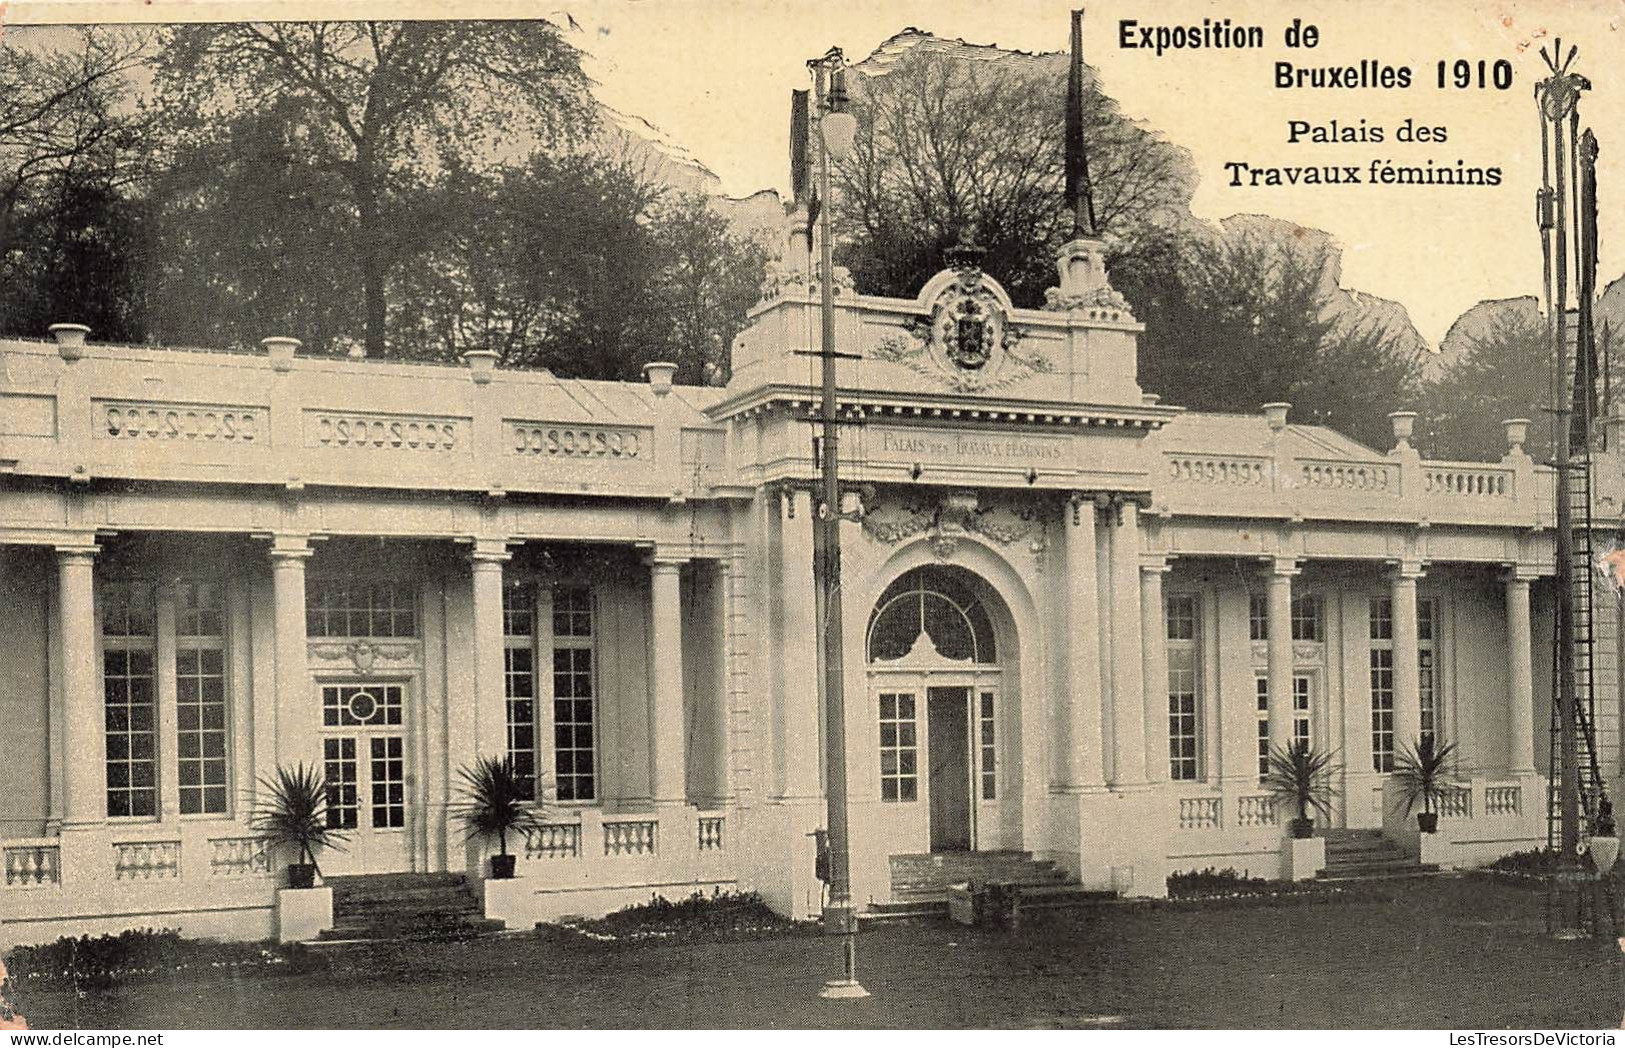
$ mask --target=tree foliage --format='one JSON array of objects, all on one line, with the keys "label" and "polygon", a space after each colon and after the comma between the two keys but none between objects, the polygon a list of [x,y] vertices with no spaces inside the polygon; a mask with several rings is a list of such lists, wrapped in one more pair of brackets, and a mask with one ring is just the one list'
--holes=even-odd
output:
[{"label": "tree foliage", "polygon": [[[987,253],[983,264],[1005,284],[1017,306],[1038,306],[1055,279],[1054,258],[1073,228],[1064,193],[1064,138],[1067,68],[1065,56],[1005,56],[989,61],[918,45],[889,64],[850,77],[859,128],[851,155],[836,171],[835,215],[847,239],[839,247],[839,258],[865,293],[910,296],[942,266],[943,252],[969,233]],[[1157,218],[1185,212],[1194,183],[1187,154],[1124,117],[1090,78],[1085,95],[1085,134],[1100,230],[1120,244],[1135,243]]]}]

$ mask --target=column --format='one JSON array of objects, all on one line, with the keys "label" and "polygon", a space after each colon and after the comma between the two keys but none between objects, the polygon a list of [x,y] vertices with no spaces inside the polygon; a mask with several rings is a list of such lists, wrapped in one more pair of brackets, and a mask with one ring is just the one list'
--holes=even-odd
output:
[{"label": "column", "polygon": [[821,674],[817,656],[815,614],[817,597],[813,574],[813,528],[812,501],[809,491],[789,490],[778,500],[779,528],[779,592],[769,595],[782,617],[778,639],[780,679],[773,683],[781,704],[778,726],[783,766],[783,795],[788,798],[819,798],[822,755]]},{"label": "column", "polygon": [[1417,742],[1421,730],[1417,609],[1417,582],[1422,574],[1421,565],[1413,562],[1400,565],[1391,578],[1391,587],[1394,678],[1394,749],[1396,756]]},{"label": "column", "polygon": [[155,595],[155,612],[154,692],[157,729],[158,785],[158,809],[164,821],[178,821],[180,814],[178,748],[177,682],[173,668],[176,664],[177,592],[174,582],[164,582],[157,587]]},{"label": "column", "polygon": [[98,693],[98,668],[93,561],[99,547],[90,544],[58,547],[58,613],[60,635],[67,788],[65,825],[80,826],[103,822],[106,816],[106,749],[103,698]]},{"label": "column", "polygon": [[1072,786],[1103,786],[1104,780],[1102,742],[1102,694],[1100,666],[1096,528],[1098,515],[1092,499],[1077,494],[1070,502],[1070,524],[1065,530],[1068,606],[1069,756],[1065,766],[1066,784]]},{"label": "column", "polygon": [[1111,783],[1114,787],[1142,785],[1146,782],[1144,725],[1145,721],[1140,606],[1140,541],[1137,504],[1126,501],[1118,510],[1121,517],[1111,536],[1112,643],[1113,685],[1112,707],[1113,761]]},{"label": "column", "polygon": [[1153,782],[1167,781],[1170,775],[1167,635],[1163,591],[1163,576],[1169,569],[1166,558],[1160,555],[1142,555],[1140,567],[1140,603],[1142,658],[1142,684],[1145,703],[1143,720],[1146,737],[1146,779]]},{"label": "column", "polygon": [[707,697],[717,705],[712,727],[715,737],[711,754],[713,763],[710,771],[713,803],[723,808],[733,799],[734,791],[730,771],[732,742],[731,704],[736,637],[732,627],[733,587],[738,584],[737,570],[730,560],[724,559],[717,562],[711,624],[714,631],[714,648],[720,661],[716,671],[715,695]]},{"label": "column", "polygon": [[1530,578],[1515,571],[1505,579],[1506,603],[1507,646],[1509,662],[1509,740],[1508,769],[1515,774],[1534,774],[1535,768],[1531,639]]},{"label": "column", "polygon": [[503,565],[510,557],[504,539],[477,539],[470,557],[473,596],[474,716],[475,755],[502,758],[507,755],[507,709],[505,687],[503,603]]},{"label": "column", "polygon": [[318,710],[307,669],[306,584],[306,562],[312,553],[307,535],[274,535],[270,555],[272,559],[275,634],[276,726],[275,744],[277,765],[315,764],[319,769],[322,756],[317,741]]},{"label": "column", "polygon": [[1291,626],[1292,580],[1298,573],[1296,559],[1288,557],[1276,557],[1268,584],[1267,633],[1267,683],[1269,698],[1269,736],[1271,749],[1286,749],[1292,741],[1293,699],[1292,693],[1293,645]]},{"label": "column", "polygon": [[651,614],[648,703],[652,764],[653,798],[657,804],[681,804],[686,798],[685,767],[684,682],[682,652],[682,623],[680,593],[680,569],[685,560],[658,556],[650,560],[651,584]]}]

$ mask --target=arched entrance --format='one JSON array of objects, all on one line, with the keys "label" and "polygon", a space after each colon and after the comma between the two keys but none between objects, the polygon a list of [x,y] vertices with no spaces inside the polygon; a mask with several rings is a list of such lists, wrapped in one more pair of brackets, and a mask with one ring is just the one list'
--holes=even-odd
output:
[{"label": "arched entrance", "polygon": [[1001,649],[1009,647],[1009,615],[985,581],[962,568],[930,564],[906,571],[889,585],[872,609],[865,641],[871,708],[879,708],[881,801],[905,804],[920,803],[927,809],[930,851],[990,850],[1001,846],[1001,803],[1007,791],[1019,788],[1019,775],[1007,774],[1014,765],[1002,756],[1013,719],[1005,709],[1006,668],[1000,661]]}]

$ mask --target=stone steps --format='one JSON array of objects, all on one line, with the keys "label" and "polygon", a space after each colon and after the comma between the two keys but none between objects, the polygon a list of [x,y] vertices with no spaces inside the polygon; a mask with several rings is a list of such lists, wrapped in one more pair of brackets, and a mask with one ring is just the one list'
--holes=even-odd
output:
[{"label": "stone steps", "polygon": [[1419,863],[1379,830],[1333,830],[1326,832],[1326,867],[1317,873],[1317,879],[1325,881],[1362,880],[1412,877],[1437,872],[1437,865]]},{"label": "stone steps", "polygon": [[385,874],[326,878],[326,883],[334,891],[334,927],[320,934],[318,941],[326,943],[423,939],[460,939],[501,932],[504,923],[484,919],[480,895],[464,874]]},{"label": "stone steps", "polygon": [[1015,851],[992,851],[988,852],[952,852],[891,856],[893,897],[897,904],[909,905],[939,903],[945,901],[948,885],[992,881],[1017,885],[1025,893],[1068,887],[1068,876],[1051,861],[1034,859],[1030,853]]}]

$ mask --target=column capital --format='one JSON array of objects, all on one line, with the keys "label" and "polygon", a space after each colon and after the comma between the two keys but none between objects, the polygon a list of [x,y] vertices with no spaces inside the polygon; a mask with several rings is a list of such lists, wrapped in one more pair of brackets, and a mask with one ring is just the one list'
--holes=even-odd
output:
[{"label": "column capital", "polygon": [[504,538],[474,538],[468,556],[477,571],[483,566],[498,566],[510,560],[512,556],[508,549],[508,540]]},{"label": "column capital", "polygon": [[1141,552],[1139,565],[1142,575],[1161,575],[1171,573],[1173,557],[1167,554]]},{"label": "column capital", "polygon": [[1514,563],[1507,563],[1502,565],[1500,580],[1508,584],[1522,584],[1526,586],[1540,577],[1539,569],[1534,565]]},{"label": "column capital", "polygon": [[101,551],[101,547],[92,541],[80,543],[58,543],[55,548],[59,561],[66,561],[71,562],[80,560],[91,561]]},{"label": "column capital", "polygon": [[1426,565],[1424,561],[1417,559],[1392,559],[1387,562],[1389,570],[1391,584],[1414,584],[1426,575]]},{"label": "column capital", "polygon": [[1298,576],[1302,570],[1302,560],[1295,556],[1278,555],[1267,558],[1271,574],[1276,577],[1292,578]]},{"label": "column capital", "polygon": [[692,559],[686,556],[672,553],[654,552],[644,557],[644,563],[650,570],[651,574],[675,574]]},{"label": "column capital", "polygon": [[292,534],[281,533],[272,535],[272,544],[269,552],[272,559],[277,562],[299,561],[310,557],[313,553],[310,543],[310,536],[303,534]]}]

